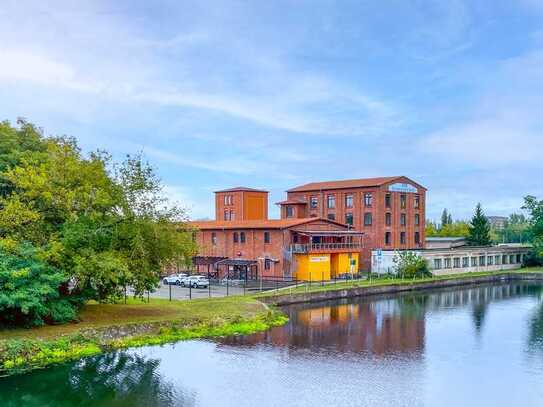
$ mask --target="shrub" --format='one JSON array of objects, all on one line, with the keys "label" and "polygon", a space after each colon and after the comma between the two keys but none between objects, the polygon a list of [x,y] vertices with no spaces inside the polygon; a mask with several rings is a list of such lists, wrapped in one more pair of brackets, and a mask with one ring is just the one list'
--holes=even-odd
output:
[{"label": "shrub", "polygon": [[394,269],[396,274],[404,278],[422,277],[431,276],[427,262],[425,259],[413,252],[407,251],[404,251],[397,253],[393,260],[395,264]]},{"label": "shrub", "polygon": [[46,323],[55,323],[66,322],[74,319],[76,315],[76,307],[68,300],[59,298],[59,287],[67,281],[65,275],[53,267],[46,264],[37,257],[35,251],[29,246],[24,246],[11,253],[0,248],[0,324],[5,326],[24,325],[40,325]]}]

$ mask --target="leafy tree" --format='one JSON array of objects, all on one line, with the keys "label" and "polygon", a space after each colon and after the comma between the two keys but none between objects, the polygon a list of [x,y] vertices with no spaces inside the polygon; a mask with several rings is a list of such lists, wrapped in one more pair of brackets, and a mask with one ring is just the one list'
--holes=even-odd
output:
[{"label": "leafy tree", "polygon": [[427,221],[426,226],[426,236],[431,237],[464,237],[468,236],[469,232],[469,224],[464,221],[455,221],[445,225],[438,228],[435,223]]},{"label": "leafy tree", "polygon": [[532,254],[529,258],[531,265],[539,265],[543,264],[543,200],[539,200],[533,196],[526,196],[524,200],[524,204],[522,208],[528,210],[529,214],[529,230],[532,237],[533,250]]},{"label": "leafy tree", "polygon": [[393,259],[394,264],[394,269],[395,273],[403,278],[408,278],[430,276],[431,274],[429,270],[428,264],[426,260],[422,257],[413,252],[409,251],[402,251],[397,253]]},{"label": "leafy tree", "polygon": [[[121,164],[114,164],[106,152],[96,152],[84,157],[74,138],[64,137],[45,138],[31,125],[25,122],[18,128],[11,128],[8,123],[1,124],[2,135],[6,134],[15,142],[0,144],[0,163],[3,167],[0,176],[4,186],[4,195],[0,194],[0,244],[7,248],[15,249],[29,243],[35,248],[36,254],[45,264],[60,271],[66,277],[59,288],[61,295],[106,301],[120,295],[126,285],[131,285],[139,295],[157,285],[161,269],[174,262],[189,262],[196,249],[192,231],[186,222],[185,212],[174,206],[168,206],[159,180],[152,169],[140,156],[129,157]],[[26,145],[18,141],[30,140]]]},{"label": "leafy tree", "polygon": [[0,325],[39,325],[45,322],[54,323],[70,321],[75,318],[74,298],[69,301],[60,297],[59,287],[67,279],[66,275],[59,270],[47,264],[36,256],[36,251],[29,245],[20,246],[14,253],[9,253],[0,248]]},{"label": "leafy tree", "polygon": [[531,242],[532,237],[531,235],[529,222],[525,215],[512,213],[509,217],[502,229],[492,229],[491,232],[494,236],[493,239],[495,242],[510,243],[527,243]]},{"label": "leafy tree", "polygon": [[475,212],[469,226],[468,243],[475,246],[485,246],[491,244],[490,231],[490,226],[487,218],[484,214],[483,210],[480,203],[478,203],[475,209]]}]

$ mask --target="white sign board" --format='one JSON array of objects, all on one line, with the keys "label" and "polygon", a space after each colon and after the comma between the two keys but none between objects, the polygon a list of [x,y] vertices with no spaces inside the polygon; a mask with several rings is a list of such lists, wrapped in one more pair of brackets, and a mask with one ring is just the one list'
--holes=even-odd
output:
[{"label": "white sign board", "polygon": [[329,260],[330,259],[326,256],[311,256],[310,258],[310,262],[328,262]]},{"label": "white sign board", "polygon": [[416,193],[418,192],[417,188],[410,184],[404,183],[394,183],[389,186],[388,190],[391,192],[412,193]]}]

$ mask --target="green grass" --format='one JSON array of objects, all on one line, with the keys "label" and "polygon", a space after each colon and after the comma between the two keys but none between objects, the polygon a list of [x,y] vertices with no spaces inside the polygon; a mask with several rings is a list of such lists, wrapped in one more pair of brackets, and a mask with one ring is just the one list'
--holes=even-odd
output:
[{"label": "green grass", "polygon": [[[132,299],[126,304],[101,304],[91,303],[85,306],[80,314],[81,322],[72,324],[0,331],[0,375],[16,374],[62,362],[73,360],[114,349],[148,345],[155,345],[189,339],[245,334],[262,331],[285,323],[289,320],[280,312],[263,304],[254,298],[241,296],[222,298],[200,299],[189,301],[173,301],[153,299],[148,303]],[[146,326],[146,333],[124,336],[111,339],[101,333],[110,328],[122,328],[130,325]]]},{"label": "green grass", "polygon": [[433,281],[463,279],[461,278],[517,273],[521,274],[526,273],[543,272],[543,268],[522,268],[524,269],[508,270],[493,272],[478,272],[462,273],[450,275],[435,276],[415,279],[395,278],[389,276],[385,276],[361,280],[353,280],[337,282],[314,282],[310,285],[306,284],[291,288],[270,292],[255,295],[255,298],[259,298],[272,297],[280,295],[285,295],[320,292],[347,289],[352,288],[397,285],[410,285]]}]

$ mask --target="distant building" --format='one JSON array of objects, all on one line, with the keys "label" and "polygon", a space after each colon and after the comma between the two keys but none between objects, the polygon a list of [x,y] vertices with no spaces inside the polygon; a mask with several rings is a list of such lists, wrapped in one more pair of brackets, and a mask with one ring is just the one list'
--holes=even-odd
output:
[{"label": "distant building", "polygon": [[508,218],[503,216],[488,216],[487,218],[492,228],[496,229],[497,230],[503,230],[508,220]]}]

